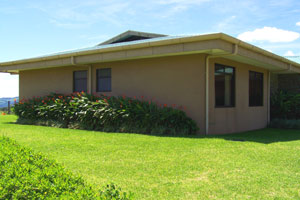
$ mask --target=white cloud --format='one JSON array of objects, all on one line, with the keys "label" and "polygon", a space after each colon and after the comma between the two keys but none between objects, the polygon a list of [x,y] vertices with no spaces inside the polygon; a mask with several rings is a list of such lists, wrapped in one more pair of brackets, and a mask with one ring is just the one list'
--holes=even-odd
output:
[{"label": "white cloud", "polygon": [[300,21],[296,23],[296,26],[300,26]]},{"label": "white cloud", "polygon": [[295,56],[294,52],[290,50],[288,51],[283,55],[286,56]]},{"label": "white cloud", "polygon": [[12,75],[5,73],[0,73],[0,97],[15,97],[19,95],[19,85],[18,76],[16,75]]},{"label": "white cloud", "polygon": [[265,27],[258,29],[260,28],[253,30],[255,31],[249,31],[242,33],[238,35],[238,38],[244,41],[250,42],[259,41],[267,41],[272,43],[277,42],[291,42],[299,38],[300,36],[300,34],[296,32],[280,29],[279,29],[275,27]]}]

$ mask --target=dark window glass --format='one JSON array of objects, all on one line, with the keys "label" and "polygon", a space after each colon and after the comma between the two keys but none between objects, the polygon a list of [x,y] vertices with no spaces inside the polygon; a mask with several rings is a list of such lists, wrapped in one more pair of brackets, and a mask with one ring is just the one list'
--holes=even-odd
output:
[{"label": "dark window glass", "polygon": [[263,106],[263,73],[256,72],[250,71],[249,74],[249,106]]},{"label": "dark window glass", "polygon": [[111,90],[111,68],[106,68],[104,69],[98,69],[97,72],[97,92],[110,92]]},{"label": "dark window glass", "polygon": [[235,105],[235,68],[223,65],[217,64],[215,66],[215,103],[216,107],[234,107]]},{"label": "dark window glass", "polygon": [[73,76],[73,92],[87,92],[87,71],[74,71]]}]

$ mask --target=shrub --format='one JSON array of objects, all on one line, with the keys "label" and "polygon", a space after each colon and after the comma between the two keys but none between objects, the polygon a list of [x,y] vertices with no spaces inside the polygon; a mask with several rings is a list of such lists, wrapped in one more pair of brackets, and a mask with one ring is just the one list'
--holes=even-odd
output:
[{"label": "shrub", "polygon": [[28,120],[39,121],[46,125],[49,121],[56,121],[63,127],[69,127],[103,131],[108,132],[126,132],[162,134],[169,134],[173,135],[178,134],[190,134],[195,133],[198,129],[196,124],[193,120],[186,116],[185,112],[177,108],[175,104],[169,107],[166,104],[162,105],[157,104],[151,101],[147,101],[142,97],[142,101],[135,98],[129,98],[124,96],[120,97],[95,96],[84,93],[74,93],[70,95],[51,94],[51,95],[44,97],[39,97],[28,100],[23,100],[18,104],[15,105],[15,113],[19,116],[20,120],[24,119]]},{"label": "shrub", "polygon": [[271,118],[274,119],[300,119],[300,94],[296,93],[287,92],[281,91],[279,91],[271,95]]},{"label": "shrub", "polygon": [[290,119],[274,119],[270,122],[269,127],[274,128],[291,129],[300,129],[300,119],[296,120]]},{"label": "shrub", "polygon": [[123,200],[130,199],[132,195],[128,195],[112,184],[97,192],[89,185],[86,184],[81,177],[75,176],[66,170],[62,166],[51,160],[49,160],[40,154],[34,153],[30,149],[19,146],[16,142],[4,137],[0,137],[0,199],[106,199]]}]

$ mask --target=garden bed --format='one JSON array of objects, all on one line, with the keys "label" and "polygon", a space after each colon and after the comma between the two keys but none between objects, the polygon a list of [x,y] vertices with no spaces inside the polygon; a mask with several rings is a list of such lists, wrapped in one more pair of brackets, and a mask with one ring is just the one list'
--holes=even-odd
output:
[{"label": "garden bed", "polygon": [[121,132],[134,133],[175,135],[184,135],[195,134],[198,130],[196,123],[184,113],[185,107],[175,105],[169,106],[165,104],[162,105],[151,100],[146,100],[143,96],[139,99],[126,97],[112,97],[91,95],[83,93],[74,93],[69,95],[53,94],[43,97],[36,97],[26,100],[22,100],[17,104],[15,104],[15,112],[19,117],[18,123],[42,125],[79,129],[94,130],[108,132]]}]

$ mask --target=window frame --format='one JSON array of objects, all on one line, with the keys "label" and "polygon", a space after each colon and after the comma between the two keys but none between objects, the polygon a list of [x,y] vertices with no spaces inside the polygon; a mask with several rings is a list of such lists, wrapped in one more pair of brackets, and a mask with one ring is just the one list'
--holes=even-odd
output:
[{"label": "window frame", "polygon": [[[112,68],[98,68],[100,69],[96,69],[96,92],[111,92],[112,90]],[[97,73],[101,70],[107,70],[109,69],[110,71],[110,76],[100,77],[103,78],[110,78],[110,90],[106,90],[100,91],[98,84],[99,78],[100,80],[99,73]]]},{"label": "window frame", "polygon": [[[264,99],[265,99],[264,95],[265,97],[264,92],[264,73],[262,72],[260,72],[249,70],[249,83],[248,87],[249,87],[248,97],[249,95],[248,100],[248,106],[251,107],[263,107],[264,105]],[[251,77],[250,75],[251,73],[260,74],[262,75],[262,79],[261,81],[262,85],[261,88],[262,86],[261,92],[262,90],[261,105],[251,105],[250,102],[250,80],[251,82],[250,77]]]},{"label": "window frame", "polygon": [[[217,63],[215,63],[214,74],[214,85],[215,89],[214,87],[215,97],[214,99],[215,103],[215,108],[235,108],[236,106],[236,67],[226,65]],[[233,96],[235,97],[232,98],[233,104],[231,105],[221,105],[223,106],[217,105],[216,96],[216,78],[215,80],[216,74],[215,76],[216,70],[216,66],[220,66],[224,68],[224,72],[221,74],[229,74],[225,72],[226,67],[227,68],[229,68],[233,69],[233,80],[234,85],[233,90],[234,88],[233,94],[234,92]]]},{"label": "window frame", "polygon": [[83,91],[75,91],[75,81],[78,80],[83,80],[82,78],[80,79],[75,79],[75,73],[78,72],[86,72],[86,78],[83,78],[86,79],[86,91],[84,91],[86,94],[88,91],[88,70],[75,70],[77,71],[73,71],[73,93],[76,92],[81,92]]}]

